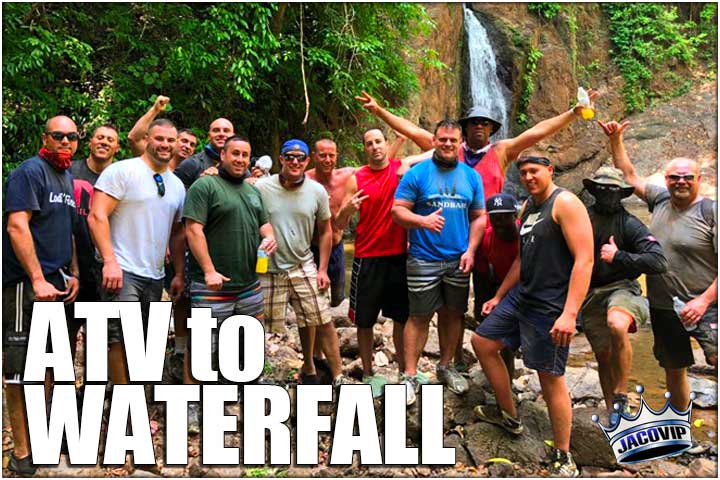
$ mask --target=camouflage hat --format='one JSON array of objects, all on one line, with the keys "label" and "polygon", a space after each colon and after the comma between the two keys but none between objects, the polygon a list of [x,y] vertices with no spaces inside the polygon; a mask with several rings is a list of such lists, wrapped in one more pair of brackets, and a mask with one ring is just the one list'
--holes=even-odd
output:
[{"label": "camouflage hat", "polygon": [[607,166],[601,166],[593,175],[592,177],[583,179],[583,183],[586,189],[592,194],[596,185],[616,186],[621,188],[624,197],[628,197],[634,193],[634,187],[625,182],[621,171],[613,167]]}]

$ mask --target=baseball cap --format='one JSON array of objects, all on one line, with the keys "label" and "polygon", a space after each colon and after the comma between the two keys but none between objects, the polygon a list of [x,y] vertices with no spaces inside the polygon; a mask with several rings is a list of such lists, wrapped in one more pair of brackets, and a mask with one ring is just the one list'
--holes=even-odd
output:
[{"label": "baseball cap", "polygon": [[499,213],[517,213],[517,203],[516,198],[509,194],[501,193],[487,199],[486,204],[487,214]]},{"label": "baseball cap", "polygon": [[295,150],[299,150],[307,156],[309,155],[309,149],[306,143],[301,140],[296,139],[292,139],[287,141],[282,145],[281,150],[281,155],[285,155],[285,154]]}]

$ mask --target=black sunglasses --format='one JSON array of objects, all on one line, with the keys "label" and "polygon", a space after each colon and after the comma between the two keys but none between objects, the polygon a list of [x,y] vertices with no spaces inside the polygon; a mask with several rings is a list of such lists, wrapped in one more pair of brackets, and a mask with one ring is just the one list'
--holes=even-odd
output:
[{"label": "black sunglasses", "polygon": [[483,118],[476,117],[469,120],[469,123],[475,126],[481,125],[482,126],[488,126],[493,124],[493,122],[487,119]]},{"label": "black sunglasses", "polygon": [[46,131],[45,133],[51,136],[54,140],[58,141],[62,141],[66,136],[69,141],[78,141],[80,137],[77,132],[71,132],[67,133],[59,131],[54,131],[50,132]]},{"label": "black sunglasses", "polygon": [[294,161],[302,162],[308,157],[304,155],[292,155],[288,154],[286,155],[285,156],[285,160],[292,163]]},{"label": "black sunglasses", "polygon": [[161,175],[157,173],[152,176],[155,181],[157,188],[158,195],[159,195],[164,198],[165,192],[165,187],[163,179]]},{"label": "black sunglasses", "polygon": [[696,175],[692,174],[681,175],[671,174],[666,176],[666,178],[674,182],[679,182],[677,181],[683,180],[687,182],[691,182],[695,180],[696,179]]}]

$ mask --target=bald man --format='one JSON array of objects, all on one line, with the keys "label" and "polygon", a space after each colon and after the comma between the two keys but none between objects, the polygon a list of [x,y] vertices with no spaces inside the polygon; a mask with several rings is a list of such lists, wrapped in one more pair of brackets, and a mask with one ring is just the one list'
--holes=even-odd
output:
[{"label": "bald man", "polygon": [[[648,295],[654,339],[654,354],[660,365],[665,369],[667,390],[671,393],[670,402],[679,410],[686,410],[690,402],[687,370],[694,362],[690,340],[692,335],[702,348],[709,364],[717,367],[717,243],[716,202],[700,196],[701,173],[696,161],[684,158],[672,159],[665,168],[665,187],[653,185],[638,175],[624,148],[623,133],[630,122],[612,122],[600,125],[609,137],[614,163],[623,173],[625,180],[635,188],[635,194],[645,202],[652,213],[650,230],[663,247],[668,263],[667,273],[647,276]],[[678,314],[673,310],[673,296],[685,304]]]},{"label": "bald man", "polygon": [[195,180],[207,174],[217,174],[217,166],[220,161],[220,153],[225,145],[225,141],[234,135],[234,126],[227,118],[217,118],[210,125],[208,133],[208,138],[209,142],[204,146],[203,150],[184,161],[176,168],[174,172],[177,177],[181,179],[187,190]]},{"label": "bald man", "polygon": [[[26,160],[7,177],[3,225],[3,345],[4,355],[3,370],[6,386],[6,401],[13,432],[14,447],[8,465],[9,470],[23,476],[35,474],[35,467],[32,463],[24,404],[23,377],[34,301],[63,301],[67,304],[74,300],[79,290],[77,261],[74,254],[73,226],[76,213],[72,177],[69,169],[73,155],[77,149],[79,138],[76,124],[69,117],[57,116],[47,121],[42,138],[42,147],[36,156]],[[69,328],[71,336],[78,333],[76,329]],[[67,327],[74,327],[71,321]]]}]

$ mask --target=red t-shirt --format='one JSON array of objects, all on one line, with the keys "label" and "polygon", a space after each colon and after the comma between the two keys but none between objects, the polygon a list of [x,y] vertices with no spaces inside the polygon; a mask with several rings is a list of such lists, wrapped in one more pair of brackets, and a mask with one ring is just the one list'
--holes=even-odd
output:
[{"label": "red t-shirt", "polygon": [[504,241],[495,235],[493,228],[488,222],[483,239],[476,255],[475,264],[475,270],[483,275],[489,275],[491,265],[494,278],[500,284],[506,276],[519,253],[519,239],[509,242]]},{"label": "red t-shirt", "polygon": [[[473,167],[482,177],[485,199],[502,192],[505,176],[496,153],[494,146],[490,146],[489,150],[485,154],[481,160]],[[458,152],[459,161],[466,163],[465,158],[465,153],[466,145],[464,142]]]},{"label": "red t-shirt", "polygon": [[355,254],[356,258],[387,256],[405,254],[407,247],[407,241],[406,230],[393,221],[391,214],[395,191],[400,179],[397,172],[401,165],[401,161],[397,159],[391,159],[388,166],[381,170],[373,170],[367,165],[362,167],[355,172],[358,190],[362,190],[369,197],[362,202],[359,213],[359,221],[356,227]]}]

